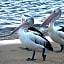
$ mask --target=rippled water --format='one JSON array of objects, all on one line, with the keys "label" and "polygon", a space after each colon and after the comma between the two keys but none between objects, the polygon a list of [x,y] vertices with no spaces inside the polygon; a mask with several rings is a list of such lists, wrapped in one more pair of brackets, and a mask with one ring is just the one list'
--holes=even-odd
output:
[{"label": "rippled water", "polygon": [[57,21],[64,21],[64,1],[62,0],[0,0],[0,28],[13,27],[14,27],[18,26],[21,22],[21,17],[23,13],[26,17],[31,16],[33,16],[35,20],[35,23],[41,23],[42,21],[40,20],[43,20],[43,22],[46,18],[47,17],[50,15],[51,11],[52,10],[58,7],[60,7],[62,11],[62,13],[61,18]]}]

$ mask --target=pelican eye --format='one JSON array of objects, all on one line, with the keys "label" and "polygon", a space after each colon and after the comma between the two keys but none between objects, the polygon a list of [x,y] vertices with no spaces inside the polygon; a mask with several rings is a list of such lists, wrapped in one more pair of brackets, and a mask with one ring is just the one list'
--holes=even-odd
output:
[{"label": "pelican eye", "polygon": [[60,8],[58,8],[53,11],[57,14],[62,11],[60,9]]}]

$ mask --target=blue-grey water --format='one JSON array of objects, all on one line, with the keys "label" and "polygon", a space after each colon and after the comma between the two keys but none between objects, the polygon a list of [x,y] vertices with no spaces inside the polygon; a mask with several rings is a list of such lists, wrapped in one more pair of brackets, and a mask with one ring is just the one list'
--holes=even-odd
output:
[{"label": "blue-grey water", "polygon": [[64,22],[64,0],[0,0],[0,29],[6,28],[9,27],[17,27],[21,22],[21,18],[23,14],[27,17],[29,16],[33,16],[35,20],[35,24],[37,24],[41,23],[51,14],[52,10],[54,10],[56,8],[60,7],[62,11],[62,15],[61,15],[60,19],[57,20],[62,22],[63,20]]}]

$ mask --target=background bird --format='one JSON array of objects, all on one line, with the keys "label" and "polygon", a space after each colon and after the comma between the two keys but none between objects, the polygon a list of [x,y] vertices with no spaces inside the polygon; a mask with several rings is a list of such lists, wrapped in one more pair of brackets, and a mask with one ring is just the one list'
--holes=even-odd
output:
[{"label": "background bird", "polygon": [[[64,45],[64,27],[61,26],[57,26],[57,28],[55,27],[55,23],[57,19],[59,19],[61,17],[61,9],[60,8],[58,8],[54,10],[50,17],[53,17],[52,21],[50,21],[49,22],[47,21],[47,22],[45,22],[42,24],[42,26],[45,25],[49,24],[49,27],[48,27],[48,33],[49,33],[49,35],[52,38],[52,40],[60,44],[61,47],[61,50],[60,51],[62,51],[63,50],[63,45]],[[60,28],[61,27],[61,28]],[[60,29],[59,28],[60,28]]]}]

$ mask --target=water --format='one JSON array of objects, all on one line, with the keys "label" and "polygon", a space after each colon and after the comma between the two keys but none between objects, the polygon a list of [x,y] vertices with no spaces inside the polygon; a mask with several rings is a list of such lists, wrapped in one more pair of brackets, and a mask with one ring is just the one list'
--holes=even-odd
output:
[{"label": "water", "polygon": [[35,24],[37,24],[41,23],[49,16],[52,11],[50,10],[54,10],[56,8],[60,7],[62,11],[62,14],[60,19],[57,20],[60,21],[64,21],[64,1],[62,0],[0,0],[0,29],[4,29],[8,27],[9,28],[13,27],[17,27],[21,22],[21,18],[23,13],[26,17],[31,16],[33,16],[35,20]]}]

